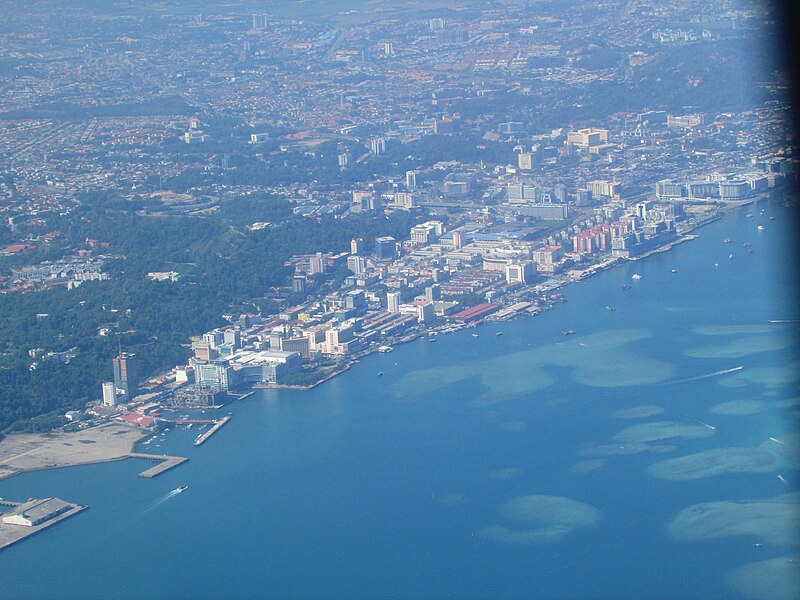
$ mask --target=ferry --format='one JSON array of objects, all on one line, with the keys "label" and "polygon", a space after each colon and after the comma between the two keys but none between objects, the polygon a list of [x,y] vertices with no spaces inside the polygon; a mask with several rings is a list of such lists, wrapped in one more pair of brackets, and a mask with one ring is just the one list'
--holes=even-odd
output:
[{"label": "ferry", "polygon": [[566,336],[567,335],[571,335],[577,333],[577,331],[573,329],[569,329],[565,330],[561,330],[563,331],[561,333]]},{"label": "ferry", "polygon": [[378,351],[382,353],[386,353],[391,352],[393,351],[393,347],[385,345],[378,347]]}]

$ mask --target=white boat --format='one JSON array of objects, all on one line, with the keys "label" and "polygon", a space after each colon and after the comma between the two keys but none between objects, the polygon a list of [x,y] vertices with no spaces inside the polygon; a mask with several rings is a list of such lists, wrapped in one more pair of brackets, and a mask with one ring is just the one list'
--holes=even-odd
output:
[{"label": "white boat", "polygon": [[760,225],[756,228],[760,231],[764,231],[765,229],[766,228],[762,225]]},{"label": "white boat", "polygon": [[634,273],[631,277],[632,279],[637,280],[641,279],[642,277],[640,274],[636,273]]},{"label": "white boat", "polygon": [[382,353],[387,353],[393,351],[393,347],[385,345],[378,347],[378,351]]}]

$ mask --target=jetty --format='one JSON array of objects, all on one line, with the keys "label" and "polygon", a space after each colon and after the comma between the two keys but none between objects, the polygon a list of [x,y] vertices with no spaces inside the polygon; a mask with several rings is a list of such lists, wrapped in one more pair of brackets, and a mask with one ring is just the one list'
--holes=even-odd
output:
[{"label": "jetty", "polygon": [[152,478],[165,472],[187,461],[189,458],[175,456],[147,454],[143,453],[130,453],[127,457],[144,459],[157,462],[157,464],[139,473],[139,477]]},{"label": "jetty", "polygon": [[223,426],[232,418],[229,414],[218,421],[214,422],[216,423],[206,431],[198,436],[193,443],[193,445],[198,446],[202,444],[206,441]]}]

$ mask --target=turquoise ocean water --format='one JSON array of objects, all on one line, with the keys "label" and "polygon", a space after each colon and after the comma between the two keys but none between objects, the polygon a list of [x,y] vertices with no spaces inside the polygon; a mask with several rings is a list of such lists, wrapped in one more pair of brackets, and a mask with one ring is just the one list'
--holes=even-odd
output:
[{"label": "turquoise ocean water", "polygon": [[[440,336],[436,343],[417,341],[363,360],[350,371],[310,392],[262,391],[228,407],[234,419],[201,448],[190,445],[198,431],[174,430],[144,450],[189,456],[190,462],[150,481],[135,476],[145,464],[135,460],[27,474],[0,481],[0,496],[15,499],[53,495],[91,506],[82,514],[0,553],[0,598],[793,598],[798,595],[796,418],[800,407],[797,323],[769,323],[797,318],[795,261],[788,243],[795,230],[785,208],[763,203],[737,211],[698,231],[700,238],[636,263],[627,264],[562,290],[569,301],[538,317]],[[176,496],[168,493],[184,481],[190,488]]]}]

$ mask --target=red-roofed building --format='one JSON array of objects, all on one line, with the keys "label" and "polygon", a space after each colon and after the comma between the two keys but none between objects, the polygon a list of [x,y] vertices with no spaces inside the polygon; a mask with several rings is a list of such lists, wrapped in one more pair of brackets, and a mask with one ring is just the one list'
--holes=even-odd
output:
[{"label": "red-roofed building", "polygon": [[24,243],[19,243],[15,244],[11,244],[0,250],[0,254],[6,255],[10,255],[17,254],[25,250],[31,250],[36,249],[35,245]]},{"label": "red-roofed building", "polygon": [[451,316],[452,319],[465,322],[471,321],[483,317],[496,311],[502,306],[496,303],[482,303],[459,312]]},{"label": "red-roofed building", "polygon": [[129,413],[127,414],[121,415],[116,419],[131,425],[143,428],[153,427],[158,421],[154,418],[137,413]]}]

